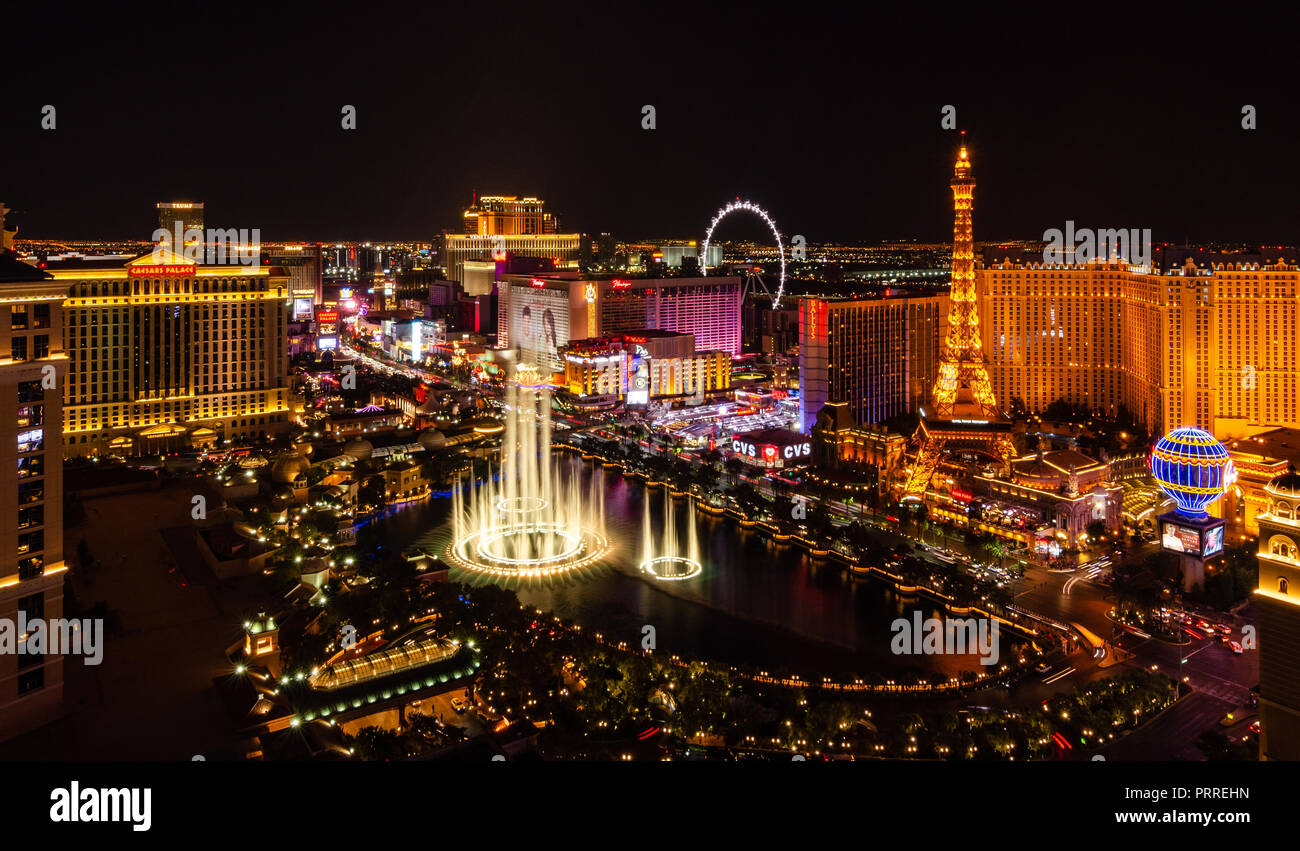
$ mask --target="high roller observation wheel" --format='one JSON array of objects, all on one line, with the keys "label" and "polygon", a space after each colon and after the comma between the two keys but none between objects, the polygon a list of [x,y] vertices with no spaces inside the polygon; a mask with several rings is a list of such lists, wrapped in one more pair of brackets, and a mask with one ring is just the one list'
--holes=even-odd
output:
[{"label": "high roller observation wheel", "polygon": [[777,309],[782,298],[786,276],[786,264],[782,237],[772,218],[764,209],[749,201],[737,199],[721,208],[711,222],[706,232],[700,256],[700,265],[703,276],[707,276],[708,251],[714,230],[727,215],[737,211],[747,211],[759,216],[771,230],[777,243],[780,269],[778,288],[772,302],[773,309]]}]

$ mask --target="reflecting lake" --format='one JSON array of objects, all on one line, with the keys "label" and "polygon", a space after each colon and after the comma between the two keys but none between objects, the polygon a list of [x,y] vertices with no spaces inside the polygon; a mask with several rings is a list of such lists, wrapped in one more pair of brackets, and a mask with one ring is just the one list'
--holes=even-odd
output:
[{"label": "reflecting lake", "polygon": [[[523,602],[631,646],[641,646],[644,626],[653,626],[657,651],[793,672],[804,677],[864,675],[871,672],[900,673],[916,669],[948,675],[982,668],[976,655],[895,655],[891,650],[891,622],[920,610],[926,619],[945,615],[925,597],[905,597],[879,580],[852,576],[840,563],[816,559],[794,545],[774,542],[759,532],[742,529],[733,519],[696,512],[703,574],[689,580],[670,582],[655,580],[640,571],[643,506],[648,494],[654,539],[659,540],[664,518],[664,492],[575,460],[564,463],[576,476],[604,476],[606,529],[613,548],[603,564],[563,578],[511,586]],[[448,541],[449,498],[437,498],[397,510],[374,522],[382,524],[387,545],[399,549],[415,544],[440,552]],[[688,522],[687,501],[673,500],[676,528],[683,535]],[[483,577],[452,568],[452,580],[481,585]],[[1000,651],[1006,659],[1013,644],[1003,632]]]}]

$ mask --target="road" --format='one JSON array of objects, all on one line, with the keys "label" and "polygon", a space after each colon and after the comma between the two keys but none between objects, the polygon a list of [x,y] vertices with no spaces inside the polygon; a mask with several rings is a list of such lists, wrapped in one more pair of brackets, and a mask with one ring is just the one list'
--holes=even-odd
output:
[{"label": "road", "polygon": [[1185,697],[1147,724],[1099,751],[1107,760],[1165,760],[1178,759],[1199,760],[1204,757],[1194,743],[1204,731],[1214,726],[1233,707],[1230,703],[1208,694],[1195,693]]}]

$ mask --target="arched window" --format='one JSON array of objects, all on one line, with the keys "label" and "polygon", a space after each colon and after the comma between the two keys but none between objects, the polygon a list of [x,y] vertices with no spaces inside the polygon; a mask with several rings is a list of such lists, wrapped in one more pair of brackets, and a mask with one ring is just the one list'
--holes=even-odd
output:
[{"label": "arched window", "polygon": [[1269,540],[1269,552],[1273,555],[1296,559],[1297,549],[1295,543],[1285,536],[1275,535]]},{"label": "arched window", "polygon": [[1285,577],[1279,577],[1278,582],[1278,590],[1280,594],[1288,594],[1289,583]]},{"label": "arched window", "polygon": [[1288,503],[1280,501],[1275,502],[1274,515],[1282,519],[1292,519],[1293,515],[1292,510],[1292,506]]}]

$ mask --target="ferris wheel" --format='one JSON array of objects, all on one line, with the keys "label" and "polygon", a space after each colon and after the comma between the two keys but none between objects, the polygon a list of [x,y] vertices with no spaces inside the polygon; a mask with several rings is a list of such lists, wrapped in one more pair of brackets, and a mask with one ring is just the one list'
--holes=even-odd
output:
[{"label": "ferris wheel", "polygon": [[745,293],[759,289],[772,298],[773,309],[778,309],[783,294],[786,275],[786,264],[782,237],[772,218],[764,209],[749,201],[737,198],[720,209],[708,226],[700,254],[700,266],[703,275],[707,276],[709,246],[715,229],[722,220],[733,212],[744,211],[752,213],[762,219],[771,230],[776,242],[780,265],[778,283],[775,294],[771,291],[763,277],[753,268],[746,275]]}]

